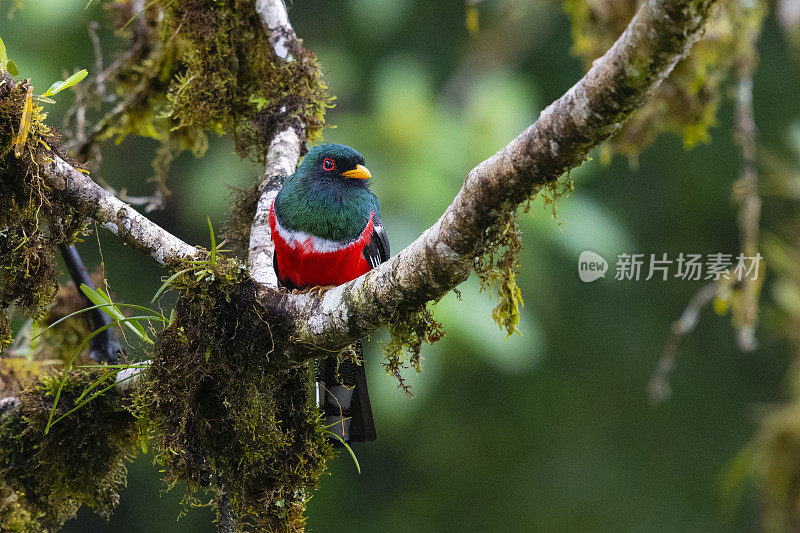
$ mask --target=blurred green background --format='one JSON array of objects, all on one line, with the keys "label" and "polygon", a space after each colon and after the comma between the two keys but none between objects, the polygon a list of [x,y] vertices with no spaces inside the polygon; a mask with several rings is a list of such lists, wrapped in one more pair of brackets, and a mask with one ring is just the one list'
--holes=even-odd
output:
[{"label": "blurred green background", "polygon": [[[761,413],[784,398],[784,376],[793,350],[781,331],[763,324],[758,333],[761,348],[747,355],[737,351],[729,319],[706,311],[696,332],[682,345],[670,400],[656,406],[647,399],[647,386],[674,321],[702,281],[614,281],[612,264],[618,253],[738,253],[739,244],[730,187],[738,174],[738,151],[732,139],[732,106],[729,101],[721,109],[712,142],[684,153],[680,139],[663,135],[641,155],[636,171],[620,156],[604,167],[596,157],[574,173],[576,192],[558,206],[563,233],[539,200],[521,220],[525,250],[518,279],[526,301],[519,335],[507,339],[490,318],[493,303],[472,278],[461,287],[463,302],[450,295],[436,306],[436,317],[446,325],[447,338],[425,349],[425,373],[411,378],[417,398],[407,399],[380,367],[382,332],[365,345],[379,441],[355,447],[363,472],[359,476],[348,456],[337,456],[309,506],[309,527],[316,531],[751,531],[758,527],[758,494],[752,483],[744,483],[738,496],[723,495],[720,479],[754,432]],[[289,9],[293,25],[308,47],[318,54],[336,99],[324,140],[352,145],[366,156],[395,254],[433,223],[454,196],[468,170],[508,142],[581,76],[580,62],[572,55],[569,22],[557,3],[487,0],[480,5],[481,31],[472,36],[466,31],[464,2],[349,0],[313,2],[295,1]],[[22,73],[42,90],[65,73],[94,63],[86,23],[105,17],[100,7],[81,1],[29,0],[10,18],[0,15],[0,34]],[[237,157],[228,138],[213,138],[210,151],[202,160],[183,153],[174,164],[168,184],[173,191],[167,210],[151,217],[188,242],[207,245],[206,215],[218,229],[224,226],[230,187],[250,185],[261,170]],[[118,510],[108,522],[84,510],[63,531],[134,532],[213,531],[209,509],[193,509],[178,522],[180,486],[167,494],[150,456],[139,456],[132,464]],[[774,20],[768,17],[760,47],[761,62],[755,78],[755,109],[762,142],[770,149],[800,144],[800,75]],[[146,305],[160,284],[161,269],[102,230],[99,235],[109,281],[119,300]],[[130,138],[120,146],[105,145],[102,173],[107,182],[132,194],[147,193],[155,141]],[[577,255],[590,248],[611,262],[608,278],[588,285],[577,277]],[[93,235],[79,248],[89,264],[98,263],[98,246]],[[70,99],[66,94],[51,109],[51,124],[58,126]],[[101,32],[107,61],[115,51],[109,32]]]}]

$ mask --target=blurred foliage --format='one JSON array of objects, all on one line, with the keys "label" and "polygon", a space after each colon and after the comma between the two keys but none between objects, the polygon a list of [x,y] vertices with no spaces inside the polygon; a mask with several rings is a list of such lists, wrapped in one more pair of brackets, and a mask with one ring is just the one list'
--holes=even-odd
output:
[{"label": "blurred foliage", "polygon": [[[519,216],[524,247],[515,279],[527,296],[517,334],[504,341],[475,279],[461,286],[462,302],[451,294],[436,305],[436,316],[448,329],[448,337],[423,351],[425,375],[408,377],[416,398],[409,402],[379,367],[377,353],[366,354],[379,441],[356,449],[364,474],[355,476],[349,458],[338,458],[309,505],[309,527],[318,531],[480,530],[669,530],[750,531],[757,527],[759,498],[746,483],[739,502],[722,511],[719,478],[754,433],[753,406],[782,400],[782,379],[795,350],[786,339],[788,308],[798,309],[794,274],[766,280],[765,291],[780,304],[764,303],[761,348],[745,357],[737,353],[727,324],[707,318],[683,346],[670,401],[655,408],[646,402],[646,386],[671,324],[701,282],[580,282],[574,272],[579,252],[590,248],[612,261],[618,253],[736,252],[739,243],[728,191],[738,171],[738,149],[731,139],[731,107],[699,88],[676,114],[695,117],[714,142],[687,152],[669,136],[658,137],[639,156],[635,175],[619,157],[602,167],[595,158],[573,173],[576,194],[559,205],[560,232],[542,198],[531,204],[531,216]],[[289,16],[306,46],[318,54],[338,106],[327,118],[337,128],[325,130],[326,141],[349,143],[367,156],[394,250],[400,250],[436,220],[458,189],[467,171],[535,120],[542,106],[561,95],[583,72],[571,55],[570,21],[556,4],[521,0],[479,2],[479,27],[470,34],[465,26],[466,6],[460,2],[338,0],[313,5],[293,4]],[[105,16],[99,5],[38,0],[0,21],[0,32],[21,69],[40,87],[61,76],[63,66],[92,64],[92,51],[84,23]],[[217,226],[227,212],[227,187],[250,188],[260,168],[238,162],[232,143],[212,137],[202,162],[178,156],[171,172],[172,198],[154,220],[191,242],[205,243],[205,215]],[[800,112],[798,68],[773,16],[768,17],[759,50],[760,64],[755,77],[756,113],[765,155],[789,177],[764,176],[767,199],[778,190],[797,191],[796,164],[787,162],[785,145]],[[129,486],[109,524],[82,512],[64,531],[211,531],[208,511],[196,510],[177,524],[179,490],[158,499],[157,473],[144,462],[132,464]],[[146,303],[159,285],[160,270],[104,233],[98,235],[111,284],[125,302]],[[137,194],[147,189],[143,177],[157,143],[131,138],[119,147],[105,150],[100,173],[109,183]],[[787,221],[797,207],[777,197],[764,210],[764,225],[783,239],[797,227]],[[684,81],[720,82],[720,71],[709,65],[707,71],[688,69]],[[110,33],[100,34],[107,59],[115,57]],[[101,259],[95,246],[82,246],[88,262]],[[732,39],[724,25],[710,38]],[[57,120],[65,106],[59,102],[51,115]],[[684,122],[673,131],[684,137]]]},{"label": "blurred foliage", "polygon": [[[749,60],[754,55],[753,44],[743,27],[759,27],[766,10],[766,2],[762,0],[723,0],[719,5],[701,40],[695,44],[690,55],[678,63],[668,77],[655,91],[644,108],[636,112],[617,135],[605,144],[602,154],[606,161],[615,153],[626,154],[634,159],[661,132],[672,132],[682,137],[684,146],[688,148],[711,141],[710,128],[715,125],[720,102],[724,96],[724,83],[738,63]],[[625,28],[641,3],[637,0],[622,0],[611,2],[603,0],[564,0],[564,7],[572,22],[573,51],[582,58],[586,69],[590,68],[593,61],[605,53]],[[755,4],[757,9],[744,9]]]},{"label": "blurred foliage", "polygon": [[[800,174],[800,139],[796,134],[799,125],[796,121],[790,129],[787,141],[783,143],[784,154],[780,157],[767,151],[760,159],[762,175],[766,182],[764,190],[773,209],[791,208],[782,219],[775,220],[771,230],[762,237],[763,251],[775,276],[770,297],[781,314],[771,317],[777,327],[787,332],[794,345],[796,352],[800,354],[800,241],[797,230],[800,219],[797,215],[798,197],[792,192]],[[772,409],[764,416],[751,447],[751,473],[755,475],[764,494],[763,527],[765,531],[785,531],[796,529],[800,521],[800,366],[800,359],[796,355],[787,376],[791,400],[786,404]]]}]

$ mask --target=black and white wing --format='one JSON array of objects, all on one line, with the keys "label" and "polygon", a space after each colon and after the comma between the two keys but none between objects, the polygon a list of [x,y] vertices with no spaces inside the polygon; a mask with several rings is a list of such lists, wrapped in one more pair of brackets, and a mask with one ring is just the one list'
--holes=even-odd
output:
[{"label": "black and white wing", "polygon": [[373,232],[369,243],[364,247],[363,252],[364,257],[373,269],[389,259],[390,255],[390,248],[387,234],[380,219],[376,217],[373,223]]}]

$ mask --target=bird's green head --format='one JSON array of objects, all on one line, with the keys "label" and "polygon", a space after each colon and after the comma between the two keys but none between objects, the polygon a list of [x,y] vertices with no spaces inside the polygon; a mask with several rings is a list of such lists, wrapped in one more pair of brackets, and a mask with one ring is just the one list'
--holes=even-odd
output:
[{"label": "bird's green head", "polygon": [[308,152],[299,167],[297,172],[307,179],[320,182],[337,182],[366,187],[371,174],[364,165],[365,161],[363,156],[357,151],[347,146],[339,144],[323,144],[314,147]]},{"label": "bird's green head", "polygon": [[371,211],[380,218],[380,208],[376,196],[368,189],[370,173],[364,165],[364,157],[354,149],[340,144],[323,144],[310,149],[296,171],[287,178],[275,201],[275,214],[281,225],[289,229],[303,231],[329,240],[346,241],[357,239],[368,222]]}]

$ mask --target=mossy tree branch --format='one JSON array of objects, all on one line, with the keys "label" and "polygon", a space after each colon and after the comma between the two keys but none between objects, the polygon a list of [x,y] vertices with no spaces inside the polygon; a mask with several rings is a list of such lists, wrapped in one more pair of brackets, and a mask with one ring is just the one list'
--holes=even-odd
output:
[{"label": "mossy tree branch", "polygon": [[147,254],[161,264],[169,264],[194,257],[199,251],[168,232],[142,215],[94,182],[89,176],[79,171],[54,152],[43,170],[43,174],[53,188],[63,192],[71,201],[73,205],[114,233],[124,241]]},{"label": "mossy tree branch", "polygon": [[[305,125],[298,120],[288,122],[275,134],[270,143],[266,160],[266,166],[259,192],[259,198],[253,223],[251,229],[248,262],[251,277],[257,282],[274,289],[278,289],[278,281],[273,268],[274,245],[271,239],[268,220],[271,204],[283,184],[284,178],[293,173],[298,163],[305,137]],[[256,13],[260,18],[276,56],[285,62],[293,62],[301,45],[290,23],[283,0],[257,0],[255,6]]]},{"label": "mossy tree branch", "polygon": [[[648,0],[642,6],[617,42],[578,83],[542,112],[536,122],[490,158],[469,172],[462,188],[440,219],[404,250],[383,265],[356,280],[327,292],[323,297],[284,294],[272,289],[273,280],[265,280],[258,290],[261,302],[288,326],[290,339],[303,348],[294,359],[298,362],[337,350],[389,323],[394,317],[417,310],[427,302],[441,297],[465,279],[501,224],[517,206],[585,160],[590,150],[616,133],[698,40],[717,0]],[[92,207],[89,215],[161,263],[192,256],[196,251],[111,196],[57,157],[45,171],[57,188],[67,191],[79,205]],[[299,156],[299,141],[277,135],[270,146],[270,162],[281,169],[277,173],[267,172],[267,177],[290,172]],[[262,273],[272,260],[267,231],[255,225],[252,238],[263,247]],[[283,128],[282,133],[289,136],[303,137],[301,126]],[[258,2],[275,6],[282,2]]]}]

